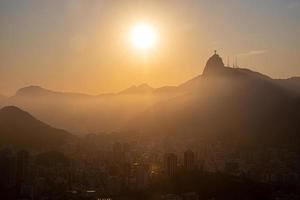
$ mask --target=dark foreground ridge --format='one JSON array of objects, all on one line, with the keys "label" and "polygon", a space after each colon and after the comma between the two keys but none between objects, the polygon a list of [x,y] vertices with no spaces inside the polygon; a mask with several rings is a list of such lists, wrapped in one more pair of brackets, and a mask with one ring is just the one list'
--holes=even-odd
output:
[{"label": "dark foreground ridge", "polygon": [[54,128],[38,120],[28,113],[15,106],[8,106],[0,109],[0,133],[1,131],[0,140],[0,145],[12,145],[19,148],[24,148],[34,150],[42,150],[57,149],[64,145],[71,136],[72,135],[63,130]]}]

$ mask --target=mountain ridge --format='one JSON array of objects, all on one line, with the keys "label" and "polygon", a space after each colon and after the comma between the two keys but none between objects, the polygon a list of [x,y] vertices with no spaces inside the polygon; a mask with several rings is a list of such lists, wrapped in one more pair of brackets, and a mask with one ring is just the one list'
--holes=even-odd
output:
[{"label": "mountain ridge", "polygon": [[[7,105],[15,105],[28,111],[43,121],[57,127],[61,127],[74,133],[108,132],[118,130],[125,126],[130,121],[146,110],[150,109],[156,104],[161,104],[186,95],[197,96],[203,93],[211,93],[209,90],[211,84],[214,90],[225,96],[229,95],[231,92],[246,96],[247,92],[254,95],[247,98],[254,99],[255,96],[265,96],[262,90],[263,88],[272,95],[278,93],[282,94],[286,98],[300,99],[300,78],[295,77],[288,79],[275,79],[260,73],[244,68],[236,68],[226,67],[219,56],[214,55],[211,57],[217,57],[219,61],[217,62],[217,70],[210,70],[206,73],[201,74],[176,86],[167,86],[156,88],[150,86],[146,84],[135,85],[116,93],[111,93],[96,95],[89,95],[78,93],[59,92],[46,89],[39,86],[33,86],[24,88],[17,92],[17,95],[0,102],[2,106]],[[216,93],[216,98],[224,98]],[[271,102],[270,97],[265,97]],[[231,91],[226,94],[226,90]],[[248,101],[247,99],[242,101]]]},{"label": "mountain ridge", "polygon": [[1,134],[0,136],[2,145],[8,144],[13,145],[19,148],[24,148],[34,150],[44,150],[60,148],[73,136],[65,130],[54,128],[43,122],[37,119],[27,112],[15,106],[7,106],[0,109],[0,130]]},{"label": "mountain ridge", "polygon": [[64,92],[53,91],[42,87],[40,86],[32,85],[30,86],[29,86],[18,89],[15,96],[30,97],[69,97],[76,97],[93,97],[90,95],[82,93]]},{"label": "mountain ridge", "polygon": [[240,143],[257,144],[268,147],[275,146],[290,146],[296,150],[300,142],[298,134],[300,127],[298,120],[300,117],[300,102],[287,90],[279,85],[276,80],[262,74],[246,69],[225,67],[218,56],[214,55],[212,59],[217,58],[217,60],[212,62],[208,61],[203,74],[181,85],[187,92],[174,98],[156,104],[151,107],[128,123],[127,129],[138,132],[142,132],[146,135],[152,134],[169,136],[168,135],[183,137],[189,135],[194,139],[199,138],[206,139],[210,138],[226,140],[231,142],[236,140]]},{"label": "mountain ridge", "polygon": [[155,91],[155,88],[153,88],[147,84],[145,83],[141,84],[136,86],[137,85],[134,85],[132,86],[119,92],[118,94],[132,94],[147,93],[151,93]]},{"label": "mountain ridge", "polygon": [[[17,90],[15,96],[32,97],[41,97],[43,96],[48,97],[50,96],[59,98],[60,97],[65,97],[67,96],[71,98],[82,97],[89,98],[106,97],[116,95],[124,95],[148,93],[163,93],[170,92],[181,91],[190,87],[189,85],[194,85],[204,74],[195,77],[180,84],[176,86],[163,86],[156,88],[152,87],[148,84],[144,83],[137,85],[133,85],[127,88],[116,93],[110,92],[112,93],[101,93],[97,95],[93,95],[84,93],[72,92],[66,92],[50,90],[38,85],[32,85],[21,88]],[[281,86],[289,90],[289,86],[296,87],[291,91],[296,91],[298,94],[298,90],[300,90],[300,77],[296,76],[285,79],[274,79],[264,74],[245,68],[233,68],[224,66],[227,71],[229,71],[233,69],[241,75],[247,76],[248,75],[255,75],[258,77],[265,79],[272,80]],[[0,95],[0,99],[5,99],[9,97],[3,95]]]}]

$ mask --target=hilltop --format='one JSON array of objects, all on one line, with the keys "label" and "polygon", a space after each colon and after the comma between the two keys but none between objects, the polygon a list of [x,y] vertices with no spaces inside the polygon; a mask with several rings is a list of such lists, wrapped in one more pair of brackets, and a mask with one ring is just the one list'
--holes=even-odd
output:
[{"label": "hilltop", "polygon": [[65,130],[54,128],[40,121],[27,112],[24,111],[17,107],[13,106],[8,106],[0,109],[0,145],[12,145],[18,148],[24,148],[34,150],[41,150],[58,149],[65,145],[68,140],[73,136]]}]

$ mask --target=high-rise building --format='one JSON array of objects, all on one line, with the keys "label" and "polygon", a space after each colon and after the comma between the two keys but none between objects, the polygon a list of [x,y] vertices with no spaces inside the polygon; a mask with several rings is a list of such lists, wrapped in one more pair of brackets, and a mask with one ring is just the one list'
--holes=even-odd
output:
[{"label": "high-rise building", "polygon": [[116,142],[115,144],[114,142],[113,149],[113,158],[114,162],[120,163],[123,162],[124,154],[122,146],[122,144],[118,142]]},{"label": "high-rise building", "polygon": [[17,153],[17,175],[16,180],[17,184],[19,184],[23,182],[28,178],[29,162],[29,155],[27,151],[23,150],[22,150]]},{"label": "high-rise building", "polygon": [[195,155],[193,151],[189,150],[188,150],[184,152],[184,168],[187,170],[191,170],[195,168]]},{"label": "high-rise building", "polygon": [[23,195],[27,196],[31,196],[32,194],[32,189],[28,184],[27,186],[29,175],[29,154],[27,151],[23,150],[19,151],[18,151],[16,155],[17,164],[16,169],[16,181],[17,191],[20,196],[24,196]]},{"label": "high-rise building", "polygon": [[1,174],[0,179],[0,187],[7,188],[11,188],[15,186],[16,182],[16,165],[17,167],[16,161],[16,157],[14,153],[11,149],[7,148],[0,151],[0,170]]},{"label": "high-rise building", "polygon": [[225,171],[226,173],[234,175],[239,173],[239,163],[235,161],[227,161],[225,164]]},{"label": "high-rise building", "polygon": [[138,165],[136,169],[135,175],[136,181],[136,189],[141,190],[142,190],[146,189],[149,183],[149,166],[145,165],[141,164],[143,165]]},{"label": "high-rise building", "polygon": [[177,156],[173,153],[167,153],[166,155],[165,153],[164,160],[164,164],[165,172],[166,170],[168,176],[173,176],[175,173],[177,169]]},{"label": "high-rise building", "polygon": [[131,147],[129,143],[127,142],[126,141],[123,145],[123,151],[125,152],[129,152],[131,149]]}]

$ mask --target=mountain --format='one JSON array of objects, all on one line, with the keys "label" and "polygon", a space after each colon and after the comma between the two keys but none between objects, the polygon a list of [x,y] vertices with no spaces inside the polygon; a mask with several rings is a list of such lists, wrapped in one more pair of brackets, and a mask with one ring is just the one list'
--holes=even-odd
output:
[{"label": "mountain", "polygon": [[54,128],[38,120],[28,113],[22,110],[17,107],[11,106],[0,109],[0,145],[12,145],[16,147],[29,149],[36,150],[44,150],[61,148],[72,136],[71,134],[63,130]]},{"label": "mountain", "polygon": [[[152,93],[156,91],[156,89],[151,87],[147,84],[144,83],[139,85],[134,85],[117,93],[107,93],[96,95],[91,95],[80,93],[62,92],[54,91],[43,88],[40,86],[30,86],[22,88],[19,89],[14,97],[15,98],[21,97],[32,98],[63,98],[61,99],[68,98],[96,98],[109,97],[117,95],[130,95],[143,94]],[[160,91],[164,88],[159,88],[158,91]],[[166,88],[164,89],[168,88],[170,87],[164,87]]]},{"label": "mountain", "polygon": [[132,118],[152,105],[157,102],[168,98],[175,95],[168,95],[168,91],[170,88],[156,90],[145,83],[140,85],[131,87],[118,93],[102,94],[93,96],[83,94],[59,92],[46,89],[39,86],[31,86],[19,89],[14,96],[9,98],[4,105],[15,105],[29,112],[40,119],[55,127],[60,127],[73,133],[79,134],[84,133],[107,132],[118,130]]},{"label": "mountain", "polygon": [[47,89],[45,89],[39,86],[29,86],[20,89],[17,91],[15,97],[41,98],[84,98],[91,97],[90,95],[79,93],[61,92],[52,91]]},{"label": "mountain", "polygon": [[[19,89],[13,97],[8,98],[4,101],[0,102],[0,106],[11,105],[15,105],[29,112],[41,120],[55,127],[60,127],[73,133],[92,133],[118,131],[127,125],[132,128],[150,132],[151,127],[166,123],[165,120],[157,122],[149,117],[146,113],[151,116],[159,115],[155,119],[159,119],[164,116],[169,123],[177,123],[176,116],[179,124],[183,123],[182,127],[189,126],[190,122],[199,123],[195,118],[199,118],[198,114],[208,115],[213,112],[218,106],[230,107],[227,104],[235,102],[231,109],[236,112],[231,113],[239,120],[243,120],[239,116],[240,110],[245,111],[245,116],[248,116],[247,112],[249,107],[250,116],[255,116],[255,111],[262,110],[261,113],[279,112],[277,108],[264,111],[272,105],[276,105],[282,109],[292,109],[300,97],[300,83],[299,78],[281,79],[273,79],[263,74],[242,68],[232,68],[224,66],[222,59],[219,55],[215,54],[209,60],[202,74],[177,86],[166,86],[158,88],[154,88],[146,84],[139,85],[130,87],[117,93],[102,94],[93,96],[85,94],[54,91],[43,88],[39,86],[31,86]],[[185,122],[180,120],[179,116],[187,120],[190,116],[192,120]],[[212,104],[219,99],[221,105],[214,105]],[[201,110],[205,108],[211,108],[213,111]],[[280,101],[288,101],[283,104],[279,104]],[[194,109],[195,117],[187,113],[193,113]],[[290,104],[288,108],[284,108],[286,104]],[[176,111],[180,109],[185,109],[178,113]],[[265,115],[260,115],[258,119]],[[182,132],[179,127],[178,132]],[[144,126],[149,128],[141,128]],[[242,106],[245,101],[244,107]],[[162,111],[168,109],[168,111]]]},{"label": "mountain", "polygon": [[129,94],[143,94],[150,93],[154,92],[155,89],[151,87],[147,84],[140,84],[142,85],[135,86],[135,85],[128,88],[119,92],[119,94],[124,95],[124,94],[128,95]]},{"label": "mountain", "polygon": [[281,86],[283,88],[291,92],[291,94],[292,94],[297,97],[300,97],[300,77],[291,77],[293,78],[285,79],[279,79],[275,80],[277,84]]},{"label": "mountain", "polygon": [[279,85],[276,81],[265,75],[246,69],[225,67],[221,58],[216,53],[208,61],[204,69],[203,74],[177,87],[185,92],[171,99],[157,103],[131,121],[126,128],[130,130],[138,131],[147,135],[169,135],[181,137],[189,137],[202,140],[221,139],[230,143],[234,142],[241,144],[266,146],[282,146],[297,149],[300,144],[300,125],[298,121],[300,118],[300,99],[295,98],[289,91]]}]

